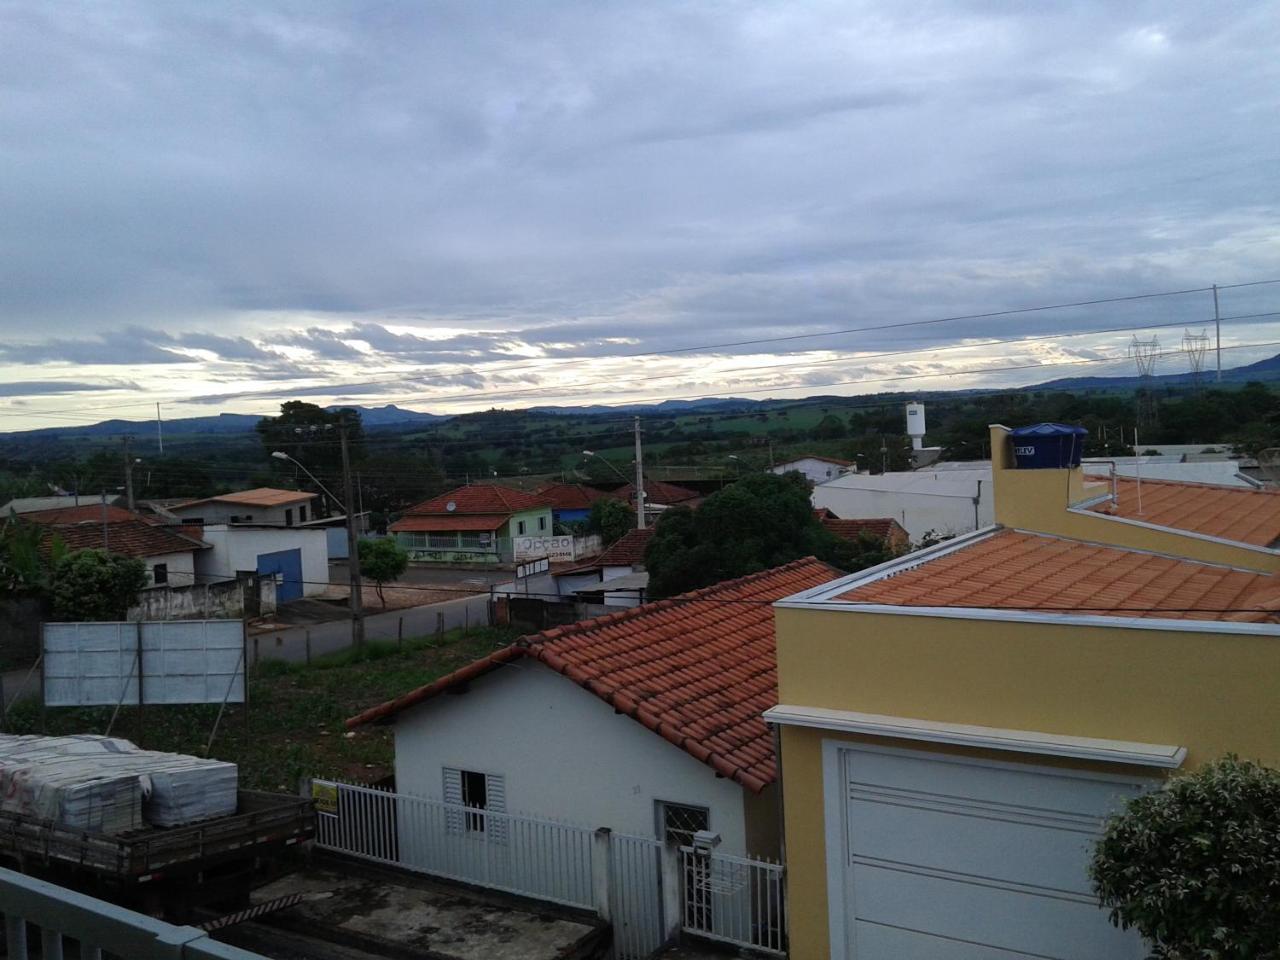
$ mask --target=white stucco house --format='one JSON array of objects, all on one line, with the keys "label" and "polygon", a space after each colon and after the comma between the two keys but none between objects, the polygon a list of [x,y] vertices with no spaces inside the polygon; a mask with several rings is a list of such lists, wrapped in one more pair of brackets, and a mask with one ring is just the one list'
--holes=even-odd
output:
[{"label": "white stucco house", "polygon": [[890,518],[897,521],[907,532],[912,542],[917,543],[928,535],[947,537],[969,532],[993,523],[993,499],[990,472],[929,469],[911,472],[893,472],[882,474],[846,474],[813,487],[812,501],[815,508],[829,510],[842,519]]},{"label": "white stucco house", "polygon": [[771,467],[771,472],[781,475],[790,472],[800,472],[811,484],[820,484],[832,479],[855,467],[854,462],[816,455],[805,455]]},{"label": "white stucco house", "polygon": [[[773,735],[760,717],[777,700],[772,602],[794,591],[829,581],[840,573],[811,558],[692,593],[527,637],[453,673],[347,720],[350,729],[377,722],[394,724],[396,792],[499,812],[518,812],[631,835],[687,840],[698,829],[719,833],[725,854],[779,855],[777,775]],[[402,825],[399,841],[406,852],[422,841]]]},{"label": "white stucco house", "polygon": [[315,503],[319,495],[302,491],[267,488],[257,488],[251,490],[239,491],[167,506],[167,511],[183,523],[201,523],[207,525],[238,523],[251,523],[263,526],[280,526],[289,527],[315,520]]}]

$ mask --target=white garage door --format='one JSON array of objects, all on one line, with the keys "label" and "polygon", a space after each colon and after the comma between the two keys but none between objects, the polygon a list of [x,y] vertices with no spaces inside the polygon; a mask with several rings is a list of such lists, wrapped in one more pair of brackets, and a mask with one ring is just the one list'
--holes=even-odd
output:
[{"label": "white garage door", "polygon": [[1113,928],[1090,892],[1086,866],[1103,817],[1128,798],[1150,787],[1145,782],[1018,765],[980,762],[905,751],[843,750],[845,797],[844,929],[848,956],[857,960],[1086,960],[1134,960],[1145,956],[1139,937]]}]

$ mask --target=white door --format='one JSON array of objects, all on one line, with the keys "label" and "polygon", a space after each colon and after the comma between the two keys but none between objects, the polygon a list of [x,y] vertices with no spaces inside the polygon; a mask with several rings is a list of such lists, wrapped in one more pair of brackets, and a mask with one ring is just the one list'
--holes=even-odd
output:
[{"label": "white door", "polygon": [[1104,817],[1129,798],[1151,787],[1148,782],[1043,767],[980,761],[918,752],[870,748],[841,750],[844,791],[844,932],[847,956],[856,960],[1134,960],[1146,956],[1139,937],[1113,928],[1091,893],[1086,867]]}]

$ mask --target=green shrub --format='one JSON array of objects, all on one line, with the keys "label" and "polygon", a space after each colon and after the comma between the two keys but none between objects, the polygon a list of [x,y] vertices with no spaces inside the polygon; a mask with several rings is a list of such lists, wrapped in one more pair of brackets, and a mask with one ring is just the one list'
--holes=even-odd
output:
[{"label": "green shrub", "polygon": [[1151,945],[1153,957],[1171,960],[1275,960],[1280,957],[1280,772],[1229,755],[1190,774],[1172,779],[1162,790],[1133,799],[1124,812],[1112,818],[1096,848],[1090,870],[1095,892],[1117,926],[1137,929]]}]

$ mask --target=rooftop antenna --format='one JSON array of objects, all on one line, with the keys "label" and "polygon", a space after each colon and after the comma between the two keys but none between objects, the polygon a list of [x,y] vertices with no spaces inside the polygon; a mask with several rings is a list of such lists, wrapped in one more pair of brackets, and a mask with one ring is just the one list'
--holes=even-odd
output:
[{"label": "rooftop antenna", "polygon": [[1135,361],[1140,381],[1137,393],[1137,417],[1139,426],[1154,426],[1157,421],[1157,411],[1156,400],[1152,386],[1154,371],[1159,352],[1159,344],[1158,337],[1154,335],[1149,339],[1140,339],[1134,334],[1130,347],[1130,355]]},{"label": "rooftop antenna", "polygon": [[1182,347],[1188,358],[1193,391],[1198,392],[1202,389],[1202,378],[1205,359],[1210,340],[1209,336],[1205,330],[1195,335],[1189,330],[1185,330],[1182,342]]}]

